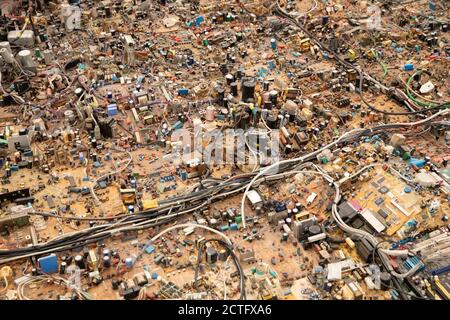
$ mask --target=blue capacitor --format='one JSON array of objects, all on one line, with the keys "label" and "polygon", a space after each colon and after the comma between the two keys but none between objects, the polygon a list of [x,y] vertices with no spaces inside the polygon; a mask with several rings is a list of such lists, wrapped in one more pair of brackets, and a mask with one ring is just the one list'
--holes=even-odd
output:
[{"label": "blue capacitor", "polygon": [[110,99],[114,98],[113,97],[113,94],[110,90],[107,94],[107,98]]},{"label": "blue capacitor", "polygon": [[130,213],[134,213],[134,206],[133,205],[129,205],[128,208],[128,212]]},{"label": "blue capacitor", "polygon": [[430,10],[435,11],[436,9],[436,1],[434,0],[429,0],[428,2]]},{"label": "blue capacitor", "polygon": [[133,259],[131,257],[127,257],[125,260],[125,265],[126,263],[127,268],[132,268],[133,264]]},{"label": "blue capacitor", "polygon": [[406,71],[410,71],[414,70],[414,68],[413,64],[409,63],[410,64],[405,64],[404,66],[404,70]]},{"label": "blue capacitor", "polygon": [[271,44],[271,48],[274,50],[277,48],[276,39],[273,38],[270,40]]},{"label": "blue capacitor", "polygon": [[411,187],[410,189],[407,185],[404,189],[405,194],[406,193],[410,193],[411,191]]},{"label": "blue capacitor", "polygon": [[178,90],[178,95],[182,95],[184,96],[188,95],[189,91],[188,89],[184,88]]}]

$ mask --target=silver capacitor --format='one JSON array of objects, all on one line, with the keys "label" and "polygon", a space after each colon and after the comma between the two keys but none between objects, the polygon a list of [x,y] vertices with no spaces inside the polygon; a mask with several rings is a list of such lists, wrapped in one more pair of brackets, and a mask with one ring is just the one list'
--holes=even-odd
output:
[{"label": "silver capacitor", "polygon": [[0,55],[5,62],[9,64],[14,64],[15,62],[14,56],[6,49],[8,48],[1,48],[0,51]]},{"label": "silver capacitor", "polygon": [[7,49],[7,50],[11,55],[12,53],[12,52],[10,44],[8,41],[4,41],[0,42],[0,49]]},{"label": "silver capacitor", "polygon": [[33,59],[32,58],[32,54],[30,50],[23,50],[18,53],[18,59],[21,65],[26,69],[35,73],[37,72],[37,66]]},{"label": "silver capacitor", "polygon": [[45,64],[47,65],[51,65],[55,60],[55,59],[54,55],[52,51],[48,49],[47,49],[42,52],[44,57]]}]

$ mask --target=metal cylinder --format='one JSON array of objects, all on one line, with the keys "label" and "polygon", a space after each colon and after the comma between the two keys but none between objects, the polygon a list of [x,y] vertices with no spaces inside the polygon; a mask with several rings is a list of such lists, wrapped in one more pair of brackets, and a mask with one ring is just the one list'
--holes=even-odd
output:
[{"label": "metal cylinder", "polygon": [[55,61],[55,59],[54,55],[52,51],[48,49],[47,49],[42,52],[42,53],[44,57],[45,63],[45,64],[50,65]]},{"label": "metal cylinder", "polygon": [[3,41],[1,42],[0,43],[0,49],[6,49],[11,55],[12,53],[12,52],[10,44],[8,41]]},{"label": "metal cylinder", "polygon": [[15,61],[14,57],[11,52],[9,52],[7,48],[1,48],[0,51],[0,55],[6,63],[13,64]]},{"label": "metal cylinder", "polygon": [[18,53],[18,59],[21,65],[25,68],[35,68],[36,66],[36,65],[32,58],[32,54],[30,50],[23,50]]}]

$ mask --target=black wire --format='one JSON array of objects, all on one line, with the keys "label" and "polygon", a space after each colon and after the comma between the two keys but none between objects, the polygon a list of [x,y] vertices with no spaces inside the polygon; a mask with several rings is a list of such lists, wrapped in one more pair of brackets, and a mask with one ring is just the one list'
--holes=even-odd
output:
[{"label": "black wire", "polygon": [[224,246],[232,257],[235,265],[240,275],[240,300],[246,300],[245,279],[244,272],[242,266],[239,261],[239,259],[236,255],[231,245],[223,240],[219,239],[209,239],[202,242],[199,246],[197,263],[195,267],[194,284],[195,288],[197,288],[197,282],[199,265],[202,259],[202,247],[206,245],[206,243],[213,242],[217,242]]}]

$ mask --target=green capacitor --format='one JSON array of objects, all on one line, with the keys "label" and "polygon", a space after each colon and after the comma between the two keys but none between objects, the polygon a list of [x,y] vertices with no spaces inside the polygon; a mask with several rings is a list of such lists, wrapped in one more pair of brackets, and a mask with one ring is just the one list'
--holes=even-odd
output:
[{"label": "green capacitor", "polygon": [[35,50],[35,54],[37,58],[42,58],[42,54],[39,48],[36,48]]}]

